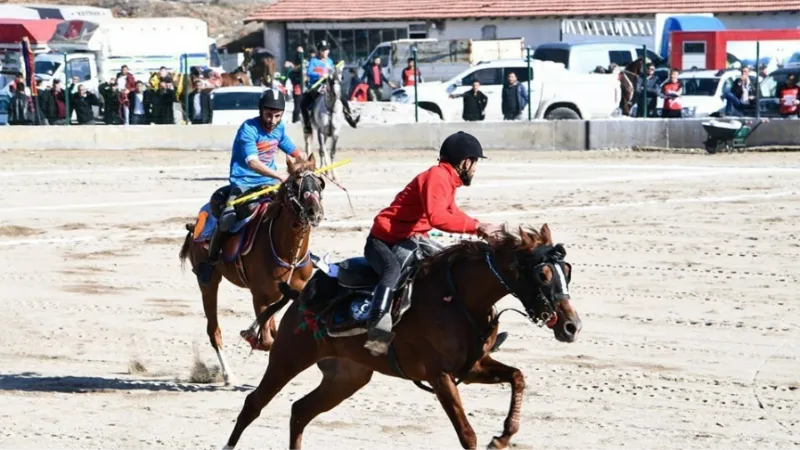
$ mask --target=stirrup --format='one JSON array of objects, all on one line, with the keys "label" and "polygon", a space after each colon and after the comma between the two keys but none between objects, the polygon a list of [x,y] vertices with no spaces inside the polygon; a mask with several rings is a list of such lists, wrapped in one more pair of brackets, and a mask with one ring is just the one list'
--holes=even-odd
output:
[{"label": "stirrup", "polygon": [[376,328],[371,328],[368,332],[367,340],[364,345],[364,348],[370,351],[373,356],[379,356],[387,354],[392,341],[395,337],[395,333],[391,331],[387,332]]}]

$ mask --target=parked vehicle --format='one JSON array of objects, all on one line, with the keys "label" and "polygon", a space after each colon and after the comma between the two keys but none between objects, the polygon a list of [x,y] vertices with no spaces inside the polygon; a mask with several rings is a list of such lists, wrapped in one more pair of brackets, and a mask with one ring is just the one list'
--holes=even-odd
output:
[{"label": "parked vehicle", "polygon": [[[563,64],[536,60],[531,60],[531,72],[527,71],[526,61],[522,59],[492,61],[476,65],[443,82],[420,83],[417,94],[420,107],[435,113],[445,121],[460,121],[464,104],[460,98],[450,98],[450,94],[458,94],[471,89],[473,78],[481,82],[480,90],[489,98],[485,112],[485,121],[502,121],[502,89],[509,72],[514,72],[519,82],[527,88],[529,75],[533,75],[529,95],[533,118],[550,120],[606,118],[611,116],[617,108],[620,98],[619,82],[614,74],[580,74],[569,71]],[[406,103],[414,103],[414,86],[395,90],[391,101]]]},{"label": "parked vehicle", "polygon": [[[237,126],[241,125],[244,121],[259,115],[258,104],[260,98],[266,86],[231,86],[217,88],[210,92],[211,107],[213,112],[212,119],[212,125],[230,125]],[[282,121],[286,124],[290,123],[294,105],[293,102],[287,102]]]},{"label": "parked vehicle", "polygon": [[[570,71],[583,74],[591,73],[599,66],[607,69],[613,63],[619,66],[623,67],[642,56],[643,48],[634,44],[620,43],[589,43],[573,44],[559,42],[545,43],[537,46],[533,53],[533,59],[561,63]],[[658,67],[664,65],[665,61],[648,48],[647,57]]]},{"label": "parked vehicle", "polygon": [[188,57],[188,66],[210,66],[210,54],[216,47],[210,48],[207,24],[202,20],[190,18],[147,18],[143,19],[113,19],[96,22],[75,20],[62,22],[58,25],[49,45],[54,52],[37,55],[35,59],[35,71],[49,86],[55,77],[65,82],[65,58],[70,78],[77,76],[79,80],[89,91],[96,92],[99,84],[116,75],[124,64],[137,79],[145,81],[163,65],[173,72],[183,72]]},{"label": "parked vehicle", "polygon": [[451,78],[458,73],[480,62],[501,59],[519,58],[524,57],[525,45],[523,38],[511,38],[509,39],[485,40],[459,39],[451,40],[421,39],[406,39],[384,42],[377,45],[360,68],[358,74],[359,78],[363,76],[365,68],[372,64],[375,57],[380,57],[382,70],[386,78],[402,86],[401,73],[407,67],[408,59],[412,57],[412,47],[417,46],[417,64],[424,81],[439,81]]}]

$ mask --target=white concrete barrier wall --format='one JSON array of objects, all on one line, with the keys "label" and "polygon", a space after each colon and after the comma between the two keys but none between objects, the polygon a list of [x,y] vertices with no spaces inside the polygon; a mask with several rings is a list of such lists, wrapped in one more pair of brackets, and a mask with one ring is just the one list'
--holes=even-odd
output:
[{"label": "white concrete barrier wall", "polygon": [[[485,148],[494,149],[549,151],[556,150],[587,150],[644,146],[672,148],[702,148],[706,135],[702,127],[703,120],[625,119],[588,121],[549,121],[482,123],[360,125],[357,129],[345,128],[337,145],[341,149],[376,149],[399,150],[438,149],[445,136],[460,130],[467,131],[480,139]],[[230,150],[238,126],[188,125],[159,126],[73,126],[0,126],[0,150],[135,150],[158,149],[194,150]],[[748,145],[800,145],[800,122],[788,120],[776,120],[763,124],[748,140]],[[302,130],[298,123],[288,126],[288,134],[298,146],[303,146]]]}]

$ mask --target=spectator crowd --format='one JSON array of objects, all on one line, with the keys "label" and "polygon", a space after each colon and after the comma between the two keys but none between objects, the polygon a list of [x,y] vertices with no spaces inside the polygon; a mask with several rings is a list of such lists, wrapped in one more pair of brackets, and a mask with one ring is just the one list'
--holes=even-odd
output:
[{"label": "spectator crowd", "polygon": [[[11,95],[8,110],[8,125],[62,125],[66,123],[68,106],[78,124],[91,125],[100,122],[110,125],[174,124],[182,119],[194,123],[211,123],[212,116],[209,93],[202,91],[202,81],[196,78],[189,100],[188,116],[183,111],[183,106],[177,97],[173,74],[164,66],[146,82],[136,79],[124,64],[117,74],[98,86],[98,96],[91,92],[75,76],[67,87],[62,86],[61,80],[55,79],[49,88],[45,87],[44,80],[36,78],[37,95],[33,96],[22,75],[18,75],[8,88]],[[93,107],[97,107],[99,113],[96,117]]]}]

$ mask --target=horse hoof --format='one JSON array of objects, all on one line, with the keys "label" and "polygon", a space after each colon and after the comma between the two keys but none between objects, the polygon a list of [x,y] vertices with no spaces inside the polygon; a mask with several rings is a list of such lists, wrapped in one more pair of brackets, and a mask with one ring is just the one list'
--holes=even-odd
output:
[{"label": "horse hoof", "polygon": [[489,449],[503,449],[507,448],[507,445],[505,445],[501,442],[499,437],[494,437],[491,441],[487,447]]},{"label": "horse hoof", "polygon": [[224,386],[229,387],[231,387],[236,386],[240,384],[237,377],[233,376],[234,375],[230,375],[226,377],[224,377]]}]

